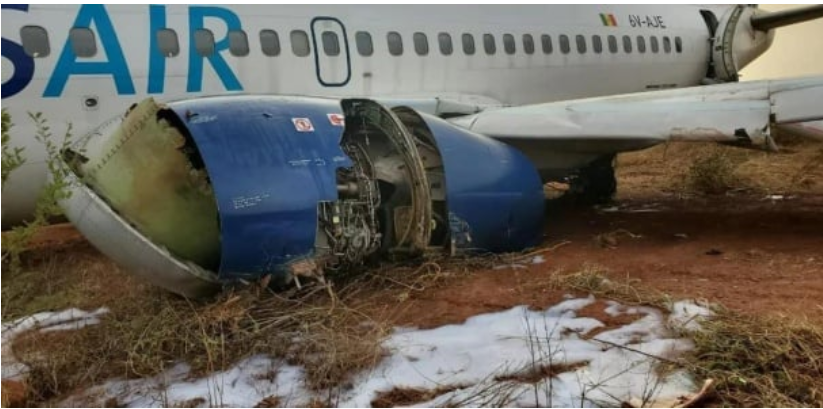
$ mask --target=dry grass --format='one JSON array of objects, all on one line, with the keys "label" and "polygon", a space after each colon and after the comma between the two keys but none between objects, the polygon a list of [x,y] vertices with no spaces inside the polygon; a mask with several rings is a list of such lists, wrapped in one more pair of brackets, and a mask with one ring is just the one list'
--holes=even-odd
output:
[{"label": "dry grass", "polygon": [[226,292],[212,302],[199,304],[156,290],[138,294],[110,307],[112,311],[101,324],[76,331],[45,333],[32,332],[17,340],[15,354],[32,368],[28,378],[31,404],[42,404],[64,396],[78,388],[99,383],[113,377],[151,377],[181,362],[191,364],[193,376],[225,370],[240,360],[256,354],[268,354],[305,367],[307,387],[320,391],[344,385],[350,375],[375,365],[383,357],[382,340],[388,332],[386,326],[346,306],[342,300],[331,300],[325,292],[317,292],[298,299],[286,299],[261,291]]},{"label": "dry grass", "polygon": [[705,156],[698,158],[689,168],[686,180],[687,187],[692,191],[696,193],[712,195],[724,194],[736,188],[740,188],[744,187],[742,183],[735,173],[741,162],[741,159],[736,159],[728,152],[724,150],[718,150]]},{"label": "dry grass", "polygon": [[[781,317],[743,315],[717,306],[713,318],[702,323],[703,330],[684,334],[695,341],[694,352],[678,363],[702,379],[715,379],[717,392],[713,398],[715,404],[734,407],[823,407],[823,326],[807,321],[795,321]],[[552,284],[557,288],[574,290],[635,305],[646,305],[665,310],[672,304],[668,296],[652,289],[645,288],[630,280],[620,282],[606,278],[601,267],[591,266],[579,272],[555,275]]]},{"label": "dry grass", "polygon": [[371,402],[371,407],[401,407],[414,405],[429,401],[439,396],[461,388],[458,386],[441,386],[434,389],[429,390],[417,388],[406,388],[398,387],[386,392],[379,393]]},{"label": "dry grass", "polygon": [[659,196],[660,192],[684,196],[724,193],[739,190],[751,190],[762,193],[780,193],[790,191],[796,193],[823,193],[823,148],[819,142],[787,136],[779,135],[776,140],[781,149],[776,153],[765,152],[712,144],[673,142],[641,151],[618,155],[617,173],[620,183],[618,195],[634,194]]},{"label": "dry grass", "polygon": [[823,407],[823,327],[806,322],[797,322],[783,318],[746,316],[729,311],[719,311],[717,317],[703,325],[704,330],[691,335],[695,342],[695,351],[690,360],[698,377],[717,379],[717,399],[723,406],[744,407]]},{"label": "dry grass", "polygon": [[476,268],[494,263],[499,258],[457,259],[428,258],[424,263],[394,264],[351,272],[336,272],[332,277],[334,291],[317,284],[279,294],[255,287],[225,291],[215,299],[197,302],[181,298],[135,279],[89,248],[72,247],[66,251],[43,250],[26,254],[23,269],[16,271],[3,270],[3,321],[10,320],[36,312],[74,307],[92,309],[105,305],[111,310],[99,324],[75,331],[42,333],[31,332],[20,337],[14,344],[15,356],[30,366],[28,404],[33,405],[51,405],[75,391],[114,377],[132,378],[154,376],[184,361],[191,366],[193,376],[227,369],[240,360],[256,354],[267,354],[304,367],[308,389],[329,393],[322,406],[334,404],[337,388],[346,386],[352,375],[375,365],[384,357],[382,342],[390,331],[389,319],[397,301]]},{"label": "dry grass", "polygon": [[559,290],[574,291],[586,294],[591,294],[599,298],[613,300],[629,305],[645,305],[667,310],[672,301],[669,296],[657,290],[641,286],[638,280],[628,279],[619,281],[607,278],[603,267],[595,265],[586,265],[581,270],[570,273],[559,272],[553,276],[549,284],[551,288]]}]

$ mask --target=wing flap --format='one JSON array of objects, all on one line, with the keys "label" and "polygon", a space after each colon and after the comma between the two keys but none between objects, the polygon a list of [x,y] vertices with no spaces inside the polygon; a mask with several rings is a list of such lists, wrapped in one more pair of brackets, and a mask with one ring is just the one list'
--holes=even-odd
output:
[{"label": "wing flap", "polygon": [[558,102],[485,111],[478,114],[453,120],[455,124],[498,139],[517,141],[519,145],[540,143],[544,148],[553,144],[562,150],[570,148],[591,153],[611,153],[645,148],[669,140],[717,142],[760,145],[769,142],[769,125],[783,123],[823,119],[823,76],[814,78],[736,83]]},{"label": "wing flap", "polygon": [[816,121],[821,119],[823,108],[823,85],[792,89],[788,89],[773,93],[771,100],[773,105],[774,122],[778,124],[787,123]]}]

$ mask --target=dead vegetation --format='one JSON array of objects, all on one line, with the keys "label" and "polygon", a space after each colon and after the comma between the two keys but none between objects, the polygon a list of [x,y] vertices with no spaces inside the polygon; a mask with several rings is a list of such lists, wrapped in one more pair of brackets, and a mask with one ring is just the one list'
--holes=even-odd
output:
[{"label": "dead vegetation", "polygon": [[686,180],[687,187],[692,191],[697,193],[713,195],[724,194],[736,188],[743,188],[745,187],[737,176],[736,171],[742,161],[739,156],[736,158],[725,150],[717,150],[699,158],[689,167]]},{"label": "dead vegetation", "polygon": [[[687,368],[699,379],[713,379],[715,391],[711,402],[724,406],[737,407],[823,407],[823,326],[804,320],[794,320],[783,317],[746,315],[715,306],[713,318],[702,322],[702,330],[684,334],[695,341],[695,350],[676,364]],[[666,310],[672,303],[667,295],[628,280],[621,282],[609,279],[603,273],[602,267],[591,266],[581,271],[557,275],[552,282],[553,286],[589,293],[601,298],[613,299],[629,305],[646,305]]]},{"label": "dead vegetation", "polygon": [[458,386],[441,386],[430,390],[415,388],[406,388],[398,387],[387,392],[379,393],[377,397],[371,401],[372,407],[383,408],[408,406],[429,401],[437,397],[461,388]]},{"label": "dead vegetation", "polygon": [[696,374],[701,377],[716,379],[717,400],[724,406],[747,407],[823,407],[823,326],[784,318],[747,316],[730,311],[720,310],[714,319],[704,324],[702,331],[691,334],[695,342],[695,351],[690,360]]},{"label": "dead vegetation", "polygon": [[754,192],[759,194],[820,192],[823,184],[823,150],[821,143],[787,135],[777,135],[776,141],[781,150],[777,152],[766,152],[713,144],[699,144],[684,142],[673,142],[641,151],[618,155],[617,171],[620,182],[618,195],[627,191],[642,195],[658,195],[662,192],[683,197],[706,195],[721,195],[739,192]]},{"label": "dead vegetation", "polygon": [[[226,369],[240,359],[256,354],[270,354],[306,368],[308,386],[317,391],[329,390],[327,398],[316,405],[333,405],[340,388],[345,388],[353,373],[373,367],[384,355],[381,342],[390,330],[390,307],[409,294],[423,291],[515,255],[464,260],[431,260],[425,264],[390,265],[363,274],[337,277],[336,298],[320,288],[287,294],[275,294],[255,288],[225,292],[216,301],[195,303],[139,283],[123,273],[74,262],[84,273],[62,271],[64,275],[79,277],[78,289],[66,284],[63,289],[81,294],[60,299],[58,287],[50,291],[56,301],[49,305],[54,310],[76,305],[77,299],[99,297],[104,291],[117,296],[109,298],[111,313],[98,325],[71,332],[30,333],[17,340],[14,353],[31,367],[28,389],[28,405],[51,405],[78,389],[115,377],[146,377],[163,371],[184,360],[192,365],[194,375]],[[697,346],[693,355],[677,363],[690,369],[699,379],[716,379],[715,404],[738,406],[822,406],[823,330],[818,326],[768,318],[745,316],[721,310],[715,319],[704,324],[705,331],[691,334]],[[616,300],[628,305],[644,305],[667,308],[671,301],[666,294],[640,286],[638,281],[607,279],[602,267],[590,266],[581,271],[554,274],[545,287]],[[430,391],[396,390],[375,400],[386,406],[428,401],[455,388]],[[33,300],[16,294],[42,284],[34,275],[22,280],[4,274],[3,293],[24,304]],[[31,266],[50,269],[39,279],[61,281],[55,269],[69,254],[58,252]],[[554,364],[533,366],[534,372],[524,372],[520,381],[535,382],[571,368],[560,368]],[[377,304],[387,311],[385,315],[366,314]],[[15,315],[23,314],[31,308],[18,304]],[[105,287],[91,285],[91,281],[100,281],[105,271]]]},{"label": "dead vegetation", "polygon": [[337,272],[333,277],[333,292],[319,285],[277,293],[254,286],[225,291],[215,299],[197,302],[179,297],[135,279],[101,257],[84,242],[71,243],[62,251],[32,251],[23,254],[23,268],[3,273],[3,321],[8,322],[19,317],[46,310],[56,311],[71,307],[91,309],[104,305],[111,309],[100,324],[78,330],[42,333],[32,330],[14,342],[15,356],[30,367],[27,383],[27,405],[51,405],[75,391],[115,377],[131,378],[155,376],[183,361],[191,366],[193,376],[224,370],[245,358],[258,354],[280,357],[287,363],[304,367],[307,388],[329,394],[321,406],[333,405],[340,388],[345,388],[352,375],[376,365],[384,357],[382,342],[391,329],[389,322],[398,302],[480,266],[489,266],[500,258],[430,259],[422,263],[390,264],[360,272]]}]

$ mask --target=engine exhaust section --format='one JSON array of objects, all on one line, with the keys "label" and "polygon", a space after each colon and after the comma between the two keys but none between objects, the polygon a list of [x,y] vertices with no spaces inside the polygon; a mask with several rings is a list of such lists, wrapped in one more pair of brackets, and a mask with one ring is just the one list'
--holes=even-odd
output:
[{"label": "engine exhaust section", "polygon": [[543,226],[544,198],[539,174],[525,156],[512,147],[404,107],[389,109],[368,99],[337,100],[275,96],[228,96],[179,101],[162,106],[147,98],[122,118],[103,125],[64,154],[64,163],[72,169],[71,196],[61,203],[69,219],[94,245],[126,269],[166,289],[188,297],[207,296],[225,283],[260,280],[269,275],[272,283],[288,285],[306,276],[320,277],[336,269],[360,265],[374,258],[414,256],[429,252],[492,252],[521,250],[538,243]]}]

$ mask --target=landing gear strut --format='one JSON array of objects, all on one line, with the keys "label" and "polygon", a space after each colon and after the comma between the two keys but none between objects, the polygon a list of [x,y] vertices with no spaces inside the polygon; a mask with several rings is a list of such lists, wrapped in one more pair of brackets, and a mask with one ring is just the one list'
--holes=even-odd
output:
[{"label": "landing gear strut", "polygon": [[616,193],[617,183],[614,167],[615,159],[616,155],[612,154],[598,158],[585,167],[580,169],[577,174],[569,178],[570,182],[570,193],[574,196],[575,202],[585,205],[592,205],[610,203]]}]

